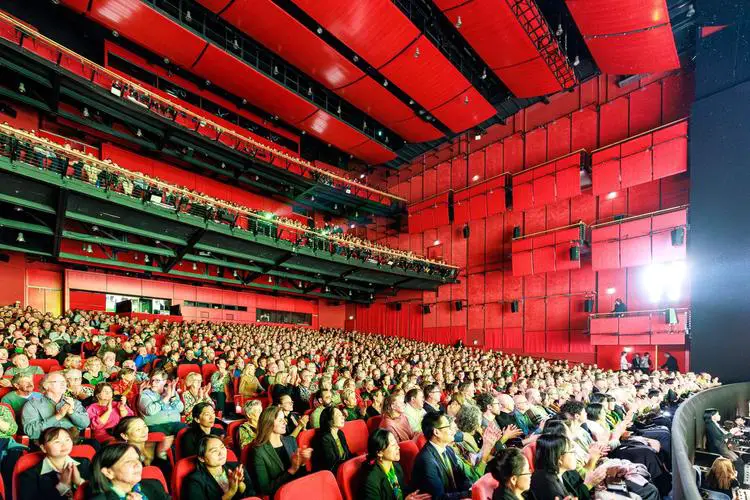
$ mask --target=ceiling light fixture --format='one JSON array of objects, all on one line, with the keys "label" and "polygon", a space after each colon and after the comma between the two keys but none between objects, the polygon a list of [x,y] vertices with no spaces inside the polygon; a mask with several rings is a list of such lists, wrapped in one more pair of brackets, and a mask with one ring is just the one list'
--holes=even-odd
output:
[{"label": "ceiling light fixture", "polygon": [[25,243],[25,239],[23,233],[24,232],[18,232],[18,234],[16,238],[16,242],[21,243]]},{"label": "ceiling light fixture", "polygon": [[197,264],[194,262],[192,265],[192,270],[195,271],[197,270]]}]

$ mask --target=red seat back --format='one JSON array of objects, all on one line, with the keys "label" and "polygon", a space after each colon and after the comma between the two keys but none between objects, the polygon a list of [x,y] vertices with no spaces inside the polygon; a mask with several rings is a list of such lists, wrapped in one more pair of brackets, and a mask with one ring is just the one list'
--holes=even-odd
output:
[{"label": "red seat back", "polygon": [[296,500],[303,498],[306,500],[342,500],[342,496],[333,474],[329,471],[321,471],[290,482],[282,486],[275,495],[274,500]]},{"label": "red seat back", "polygon": [[491,500],[495,490],[499,485],[498,481],[494,479],[492,475],[488,473],[479,478],[473,485],[471,489],[471,496],[472,500]]},{"label": "red seat back", "polygon": [[85,458],[92,462],[95,455],[96,451],[93,447],[89,445],[84,444],[82,445],[74,445],[71,451],[70,456],[74,458]]},{"label": "red seat back", "polygon": [[201,371],[204,383],[208,383],[213,373],[217,372],[219,367],[215,364],[205,364],[201,366]]},{"label": "red seat back", "polygon": [[355,500],[355,491],[358,491],[358,486],[359,472],[366,460],[366,455],[362,455],[348,460],[340,465],[337,472],[337,482],[345,500]]},{"label": "red seat back", "polygon": [[399,462],[402,466],[407,484],[411,482],[411,474],[416,457],[419,452],[417,444],[412,441],[404,441],[399,443],[400,453],[400,458]]},{"label": "red seat back", "polygon": [[179,461],[183,458],[181,446],[181,441],[183,436],[189,429],[189,427],[185,427],[187,428],[180,429],[176,435],[174,442],[175,461]]},{"label": "red seat back", "polygon": [[[308,429],[301,432],[297,437],[297,444],[300,449],[305,448],[311,447],[311,444],[316,432],[316,429]],[[312,471],[312,466],[311,461],[307,461],[306,464],[308,471]]]},{"label": "red seat back", "polygon": [[201,374],[201,369],[199,365],[195,364],[179,364],[177,367],[177,375],[178,379],[184,379],[189,373],[193,372]]},{"label": "red seat back", "polygon": [[27,470],[34,467],[44,459],[44,454],[41,452],[33,452],[21,456],[16,463],[13,469],[12,476],[13,494],[17,494],[21,487],[19,479],[20,475]]},{"label": "red seat back", "polygon": [[226,435],[231,441],[232,448],[237,455],[241,454],[241,450],[239,440],[239,429],[242,424],[247,420],[243,419],[230,422],[227,427],[227,431]]},{"label": "red seat back", "polygon": [[144,466],[142,470],[142,479],[152,479],[160,481],[163,487],[165,492],[169,492],[169,488],[163,473],[158,467],[154,466]]},{"label": "red seat back", "polygon": [[382,420],[382,416],[373,416],[368,419],[366,423],[368,434],[371,435],[375,432],[374,431],[378,429]]},{"label": "red seat back", "polygon": [[197,458],[193,457],[189,457],[181,460],[177,461],[174,467],[171,484],[172,488],[171,491],[173,500],[180,500],[180,488],[186,477],[196,469]]},{"label": "red seat back", "polygon": [[427,444],[427,440],[421,432],[417,437],[416,441],[415,441],[418,448],[420,450]]},{"label": "red seat back", "polygon": [[529,463],[529,468],[532,473],[535,469],[534,468],[536,445],[535,442],[529,444],[522,448],[522,453],[527,459]]},{"label": "red seat back", "polygon": [[40,366],[45,373],[49,373],[53,367],[57,366],[59,371],[60,366],[57,360],[53,359],[29,359],[29,365],[34,366]]},{"label": "red seat back", "polygon": [[364,453],[366,453],[369,434],[367,426],[364,420],[359,419],[346,422],[342,430],[346,438],[347,443],[352,455],[358,455]]}]

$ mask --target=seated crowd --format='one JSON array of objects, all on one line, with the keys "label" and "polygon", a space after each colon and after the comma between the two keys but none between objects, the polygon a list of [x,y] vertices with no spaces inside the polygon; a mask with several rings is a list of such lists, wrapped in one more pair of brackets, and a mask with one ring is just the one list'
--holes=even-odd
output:
[{"label": "seated crowd", "polygon": [[[520,498],[521,493],[538,500],[594,497],[615,485],[644,499],[660,499],[671,492],[671,414],[687,395],[718,384],[706,374],[603,370],[596,367],[338,330],[239,324],[150,321],[95,312],[71,311],[58,318],[17,304],[0,308],[0,391],[5,392],[0,409],[0,465],[7,498],[63,498],[74,493],[79,498],[130,498],[134,492],[149,499],[167,498],[170,493],[146,471],[158,470],[184,499],[214,498],[231,499],[273,495],[283,486],[314,471],[336,471],[350,459],[367,454],[359,472],[356,498],[427,500],[471,497],[472,484],[491,475],[498,483],[494,498]],[[22,490],[10,497],[14,466],[35,450],[45,458],[21,473]],[[189,475],[175,475],[184,459],[195,464]],[[365,430],[361,440],[346,431],[355,423]],[[417,454],[401,464],[401,453],[411,449]]]},{"label": "seated crowd", "polygon": [[74,152],[70,144],[62,146],[32,131],[14,129],[4,123],[0,135],[0,154],[72,177],[84,180],[99,187],[141,199],[145,203],[156,203],[164,207],[180,212],[189,213],[219,223],[227,224],[233,227],[278,238],[288,239],[296,245],[384,265],[449,277],[454,277],[455,270],[437,260],[417,255],[413,251],[392,248],[347,232],[340,226],[326,223],[323,227],[311,227],[297,219],[269,213],[225,200],[221,200],[193,189],[177,186],[159,179],[125,169],[109,159],[100,161],[89,152],[82,160],[80,152]]}]

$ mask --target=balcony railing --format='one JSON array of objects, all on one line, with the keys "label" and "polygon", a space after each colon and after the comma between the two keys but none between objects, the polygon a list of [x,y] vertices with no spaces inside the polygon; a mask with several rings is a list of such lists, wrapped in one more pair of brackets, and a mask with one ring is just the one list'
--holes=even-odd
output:
[{"label": "balcony railing", "polygon": [[67,179],[76,179],[106,191],[116,192],[177,213],[186,213],[214,222],[226,224],[235,229],[247,231],[276,239],[289,241],[296,247],[304,247],[379,265],[435,275],[439,279],[453,280],[457,275],[458,268],[406,252],[392,249],[347,235],[340,230],[312,229],[300,222],[213,198],[121,167],[110,161],[98,160],[91,155],[73,149],[70,144],[60,145],[26,131],[16,129],[5,124],[0,124],[0,155],[9,158],[11,162],[25,164],[43,171],[52,171]]},{"label": "balcony railing", "polygon": [[249,134],[243,134],[223,126],[171,100],[151,91],[147,88],[85,58],[50,39],[28,26],[0,11],[0,36],[24,47],[24,39],[32,39],[36,45],[34,53],[73,73],[85,78],[124,100],[137,104],[160,116],[243,153],[255,159],[337,189],[345,190],[349,194],[387,205],[403,203],[405,199],[362,184],[356,180],[341,176],[315,166],[311,163]]}]

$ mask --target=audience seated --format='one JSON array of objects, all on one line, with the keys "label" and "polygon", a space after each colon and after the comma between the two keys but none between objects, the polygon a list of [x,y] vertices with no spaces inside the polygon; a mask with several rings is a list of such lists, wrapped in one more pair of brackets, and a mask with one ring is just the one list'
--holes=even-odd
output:
[{"label": "audience seated", "polygon": [[234,463],[227,463],[227,448],[218,436],[204,435],[198,443],[197,452],[197,462],[195,471],[186,477],[181,488],[181,500],[200,500],[209,499],[236,500],[253,496],[253,487],[243,465]]},{"label": "audience seated", "polygon": [[728,441],[735,433],[725,430],[720,424],[721,420],[721,416],[718,410],[714,408],[709,408],[704,411],[703,419],[704,419],[706,438],[706,451],[717,454],[732,461],[737,470],[743,470],[744,463],[740,456],[728,447]]},{"label": "audience seated", "polygon": [[[179,323],[73,310],[58,317],[15,305],[0,308],[0,363],[22,338],[24,351],[34,356],[33,346],[60,345],[66,370],[48,373],[41,383],[43,395],[33,393],[33,379],[24,373],[5,380],[15,388],[2,399],[12,407],[21,424],[14,428],[10,409],[0,410],[0,447],[24,451],[14,438],[18,430],[27,434],[34,450],[45,428],[66,427],[77,437],[81,431],[92,431],[100,441],[124,441],[138,449],[138,464],[157,465],[168,479],[172,477],[168,454],[174,438],[189,421],[192,426],[180,435],[181,456],[200,454],[199,443],[210,434],[221,434],[215,409],[223,396],[226,413],[234,413],[236,403],[248,419],[232,425],[223,445],[233,443],[248,472],[244,494],[229,487],[229,476],[210,479],[222,497],[272,495],[280,486],[305,474],[304,465],[310,461],[315,470],[334,470],[351,455],[352,436],[341,431],[345,420],[383,416],[370,432],[381,437],[371,463],[363,468],[362,480],[371,480],[372,498],[395,498],[393,484],[401,496],[419,487],[424,495],[468,495],[469,487],[503,457],[515,454],[504,450],[527,445],[524,455],[534,456],[535,441],[561,435],[569,452],[552,472],[555,482],[541,476],[536,482],[565,495],[591,496],[611,480],[622,481],[630,492],[648,500],[665,496],[670,490],[669,460],[671,415],[685,396],[717,384],[705,374],[628,371],[612,372],[593,367],[413,341],[323,328],[317,331],[296,327],[218,323]],[[390,439],[425,444],[410,470],[401,472],[387,446]],[[500,480],[499,498],[518,490],[525,470],[517,459]],[[732,433],[723,431],[712,413],[707,416],[708,447],[722,451]],[[316,429],[311,448],[297,449],[296,437],[306,428]],[[0,461],[4,478],[19,454],[12,452]],[[261,410],[269,397],[266,387],[276,394],[279,405]],[[134,358],[153,355],[152,361],[138,371]],[[197,365],[204,375],[179,369],[185,364]],[[146,487],[137,481],[124,489],[134,493]],[[110,499],[117,491],[94,493]],[[603,473],[608,478],[600,484],[595,480]],[[88,382],[107,379],[93,388]],[[112,331],[121,339],[112,343]],[[149,429],[162,433],[149,437]]]},{"label": "audience seated", "polygon": [[431,494],[434,499],[462,499],[470,496],[471,482],[451,445],[454,443],[455,429],[445,414],[433,412],[425,415],[422,424],[423,433],[428,442],[421,450],[417,456],[412,474],[412,482],[414,487],[419,490]]},{"label": "audience seated", "polygon": [[404,477],[403,469],[399,463],[400,457],[400,451],[399,444],[392,432],[385,429],[378,429],[369,437],[368,444],[367,462],[360,472],[363,477],[361,493],[362,500],[388,500],[404,498],[406,500],[430,500],[432,497],[430,493],[412,492]]},{"label": "audience seated", "polygon": [[731,460],[721,457],[715,460],[702,483],[703,488],[725,494],[730,498],[735,498],[733,490],[739,487],[738,474]]},{"label": "audience seated", "polygon": [[312,442],[312,449],[316,451],[312,456],[312,467],[314,472],[325,470],[331,471],[335,475],[338,469],[339,465],[352,457],[352,453],[349,449],[346,438],[342,429],[346,421],[343,412],[338,408],[329,406],[322,411],[320,419],[320,427],[315,431],[315,435]]},{"label": "audience seated", "polygon": [[177,459],[197,455],[200,441],[205,436],[212,435],[221,438],[224,434],[223,428],[215,427],[216,417],[213,406],[209,403],[202,402],[195,405],[192,411],[192,422],[185,432],[180,435],[180,446],[181,456]]},{"label": "audience seated", "polygon": [[39,446],[44,455],[44,459],[37,465],[23,472],[20,476],[20,490],[15,492],[18,500],[61,500],[67,498],[85,481],[90,480],[92,475],[90,461],[84,458],[71,458],[70,454],[74,445],[74,441],[67,429],[60,427],[47,427],[39,436]]},{"label": "audience seated", "polygon": [[525,500],[524,493],[528,491],[530,487],[531,471],[528,461],[518,448],[509,448],[500,451],[495,458],[491,460],[487,467],[488,471],[499,485],[495,490],[491,500]]},{"label": "audience seated", "polygon": [[257,494],[273,497],[276,491],[283,485],[305,474],[301,466],[311,458],[313,449],[298,449],[296,441],[293,437],[287,435],[287,420],[282,409],[273,405],[263,410],[259,418],[257,435],[252,444],[249,467],[252,467],[253,480]]},{"label": "audience seated", "polygon": [[128,443],[115,443],[104,447],[94,457],[93,466],[92,483],[88,488],[90,500],[118,500],[135,498],[153,500],[169,500],[169,496],[160,481],[142,478],[143,466],[138,448]]}]

